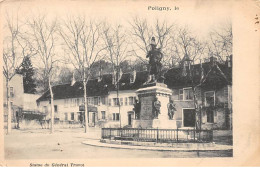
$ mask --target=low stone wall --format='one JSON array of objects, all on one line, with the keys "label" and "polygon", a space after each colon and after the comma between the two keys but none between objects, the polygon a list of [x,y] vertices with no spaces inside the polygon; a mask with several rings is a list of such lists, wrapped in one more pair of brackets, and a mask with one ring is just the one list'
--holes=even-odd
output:
[{"label": "low stone wall", "polygon": [[113,127],[114,128],[120,128],[120,121],[106,121],[108,122],[103,122],[102,126],[99,127],[109,128]]},{"label": "low stone wall", "polygon": [[[50,121],[45,121],[29,120],[23,120],[19,123],[20,129],[49,129],[51,126]],[[54,127],[59,129],[60,128],[80,128],[84,126],[79,122],[62,121],[55,121],[54,126]]]},{"label": "low stone wall", "polygon": [[149,142],[131,141],[123,141],[117,140],[101,139],[100,142],[103,143],[113,144],[124,145],[140,146],[155,147],[167,147],[180,148],[184,147],[186,148],[190,148],[194,146],[194,145],[201,148],[212,147],[216,146],[215,145],[214,143],[181,143],[163,143]]},{"label": "low stone wall", "polygon": [[139,127],[146,128],[151,128],[153,124],[153,120],[133,120],[133,128],[141,128]]}]

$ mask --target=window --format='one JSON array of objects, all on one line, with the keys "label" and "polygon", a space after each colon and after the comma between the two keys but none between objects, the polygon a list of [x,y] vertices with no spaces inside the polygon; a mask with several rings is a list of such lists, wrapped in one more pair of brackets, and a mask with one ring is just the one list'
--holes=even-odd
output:
[{"label": "window", "polygon": [[46,113],[48,113],[48,109],[47,106],[42,107],[44,108],[44,113],[48,114]]},{"label": "window", "polygon": [[127,107],[128,102],[128,98],[126,96],[125,100],[125,104]]},{"label": "window", "polygon": [[102,118],[103,120],[106,119],[106,112],[105,111],[101,111]]},{"label": "window", "polygon": [[224,91],[224,98],[225,102],[224,100],[224,106],[227,107],[228,107],[228,100],[229,102],[228,94],[228,90],[226,88]]},{"label": "window", "polygon": [[134,103],[134,97],[129,97],[129,105],[133,105]]},{"label": "window", "polygon": [[123,105],[123,98],[120,98],[120,105]]},{"label": "window", "polygon": [[57,113],[58,112],[58,108],[57,105],[54,105],[54,112]]},{"label": "window", "polygon": [[193,95],[192,88],[186,88],[182,89],[179,89],[179,100],[193,100]]},{"label": "window", "polygon": [[114,106],[118,106],[119,104],[119,98],[113,98],[113,104]]},{"label": "window", "polygon": [[183,90],[184,100],[192,100],[193,99],[193,95],[192,88],[186,88],[184,89]]},{"label": "window", "polygon": [[13,87],[10,87],[10,97],[14,97],[14,91]]},{"label": "window", "polygon": [[183,89],[179,89],[179,100],[183,100]]},{"label": "window", "polygon": [[215,104],[215,92],[213,91],[209,91],[204,93],[205,97],[205,106],[214,106]]},{"label": "window", "polygon": [[111,106],[111,99],[109,99],[108,102],[109,106]]},{"label": "window", "polygon": [[72,112],[71,115],[71,120],[74,120],[74,112]]},{"label": "window", "polygon": [[65,121],[69,120],[68,119],[68,113],[64,113],[65,118],[64,116]]},{"label": "window", "polygon": [[101,101],[101,97],[98,97],[98,105],[100,105]]},{"label": "window", "polygon": [[208,109],[206,110],[207,118],[207,122],[210,123],[214,123],[214,110],[210,109]]},{"label": "window", "polygon": [[79,106],[80,104],[80,99],[78,97],[76,100],[76,105]]},{"label": "window", "polygon": [[101,101],[102,105],[106,105],[106,97],[101,97]]},{"label": "window", "polygon": [[91,99],[89,98],[87,98],[87,104],[90,105],[91,103]]},{"label": "window", "polygon": [[76,99],[70,99],[71,101],[70,107],[71,105],[71,107],[75,107],[76,105]]},{"label": "window", "polygon": [[91,101],[91,105],[94,105],[94,98],[92,96]]},{"label": "window", "polygon": [[224,97],[227,98],[228,98],[228,89],[225,89],[224,92]]},{"label": "window", "polygon": [[68,104],[69,100],[67,99],[65,99],[64,102],[64,107],[67,108],[68,106]]},{"label": "window", "polygon": [[113,113],[113,120],[115,121],[119,121],[120,117],[120,114],[118,113]]},{"label": "window", "polygon": [[81,100],[82,105],[83,104],[85,103],[84,98],[81,99]]},{"label": "window", "polygon": [[94,97],[94,105],[98,105],[98,97]]}]

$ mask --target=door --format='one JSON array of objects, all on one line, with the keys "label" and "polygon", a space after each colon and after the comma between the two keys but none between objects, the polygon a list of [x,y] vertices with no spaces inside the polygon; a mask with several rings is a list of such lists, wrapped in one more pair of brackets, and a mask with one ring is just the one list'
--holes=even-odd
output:
[{"label": "door", "polygon": [[195,109],[183,109],[183,123],[184,127],[195,127]]},{"label": "door", "polygon": [[95,116],[96,116],[94,112],[93,111],[92,118],[92,122],[95,127]]},{"label": "door", "polygon": [[130,113],[128,113],[128,125],[132,125],[132,114]]}]

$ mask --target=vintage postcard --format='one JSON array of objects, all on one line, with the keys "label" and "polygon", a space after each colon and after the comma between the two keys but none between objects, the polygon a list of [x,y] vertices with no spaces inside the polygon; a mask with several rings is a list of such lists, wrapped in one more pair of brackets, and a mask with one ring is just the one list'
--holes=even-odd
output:
[{"label": "vintage postcard", "polygon": [[260,2],[245,0],[236,1],[230,0],[198,1],[124,0],[74,0],[39,1],[33,0],[13,1],[7,0],[0,3],[1,11],[0,29],[1,49],[1,79],[0,148],[0,166],[49,167],[129,166],[260,166],[259,74]]}]

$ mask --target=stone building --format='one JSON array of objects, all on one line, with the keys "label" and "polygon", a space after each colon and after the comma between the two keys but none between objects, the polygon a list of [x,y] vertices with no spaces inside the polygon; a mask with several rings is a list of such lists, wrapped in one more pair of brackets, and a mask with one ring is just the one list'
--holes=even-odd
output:
[{"label": "stone building", "polygon": [[[24,92],[23,85],[23,76],[18,74],[16,74],[9,82],[9,92],[11,108],[12,118],[12,122],[15,122],[16,118],[16,116],[20,116],[22,115],[23,105],[23,96]],[[8,109],[7,108],[7,101],[6,94],[7,96],[6,80],[3,80],[3,100],[4,122],[7,122]]]},{"label": "stone building", "polygon": [[[135,72],[130,73],[126,73],[121,75],[119,83],[119,91],[117,90],[117,86],[113,79],[112,74],[107,74],[103,75],[96,79],[90,79],[87,84],[87,99],[89,120],[89,126],[110,127],[120,127],[131,126],[134,115],[133,106],[136,96],[135,90],[139,88],[145,82],[149,72]],[[55,119],[63,121],[80,121],[80,117],[84,114],[79,108],[79,107],[84,104],[84,93],[83,86],[82,82],[77,82],[73,84],[65,84],[61,85],[53,86],[54,100],[54,105]],[[48,90],[37,100],[38,108],[47,115],[46,119],[50,119],[50,106],[49,102],[50,98],[50,94]]]},{"label": "stone building", "polygon": [[[214,58],[210,58],[210,61],[202,64],[191,65],[189,69],[188,65],[186,68],[186,74],[187,75],[183,76],[183,68],[175,68],[169,70],[165,75],[166,78],[165,83],[172,89],[173,93],[172,98],[176,107],[175,118],[178,122],[177,123],[178,128],[185,128],[195,127],[196,123],[196,119],[200,119],[201,124],[199,126],[203,129],[232,129],[232,59],[229,59],[225,64],[221,64],[217,62]],[[194,90],[192,89],[195,88],[195,92],[197,104],[198,117],[195,117],[195,104],[193,94]]]},{"label": "stone building", "polygon": [[[9,92],[11,107],[11,114],[12,119],[11,120],[13,129],[15,127],[16,127],[17,120],[17,116],[21,120],[27,117],[27,115],[31,115],[33,114],[37,116],[43,116],[38,110],[37,103],[36,105],[36,101],[40,96],[41,95],[24,93],[23,80],[23,76],[19,74],[16,74],[9,82]],[[5,127],[7,124],[7,118],[8,112],[7,107],[7,103],[6,94],[7,96],[6,82],[7,81],[3,80],[3,108]]]},{"label": "stone building", "polygon": [[[165,73],[165,83],[172,92],[172,99],[176,107],[176,110],[173,118],[176,120],[176,125],[172,128],[195,128],[196,124],[195,109],[195,103],[193,97],[193,89],[196,85],[196,100],[199,112],[198,114],[201,121],[200,125],[202,129],[228,129],[232,128],[232,69],[232,65],[230,61],[225,64],[221,64],[215,61],[211,58],[210,62],[183,67],[184,66],[170,69]],[[136,72],[121,74],[119,82],[119,90],[113,79],[112,74],[105,74],[96,79],[89,80],[87,86],[87,99],[89,120],[89,126],[104,127],[134,127],[135,119],[135,114],[133,110],[135,99],[137,95],[136,91],[141,88],[148,78],[148,71]],[[82,81],[77,83],[53,86],[55,119],[61,121],[80,121],[83,114],[79,107],[84,104],[83,94],[84,94]],[[50,93],[47,91],[37,100],[38,108],[46,114],[48,120],[50,112]],[[186,75],[182,75],[185,67]]]}]

